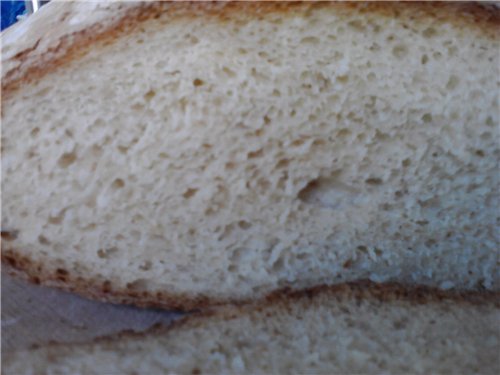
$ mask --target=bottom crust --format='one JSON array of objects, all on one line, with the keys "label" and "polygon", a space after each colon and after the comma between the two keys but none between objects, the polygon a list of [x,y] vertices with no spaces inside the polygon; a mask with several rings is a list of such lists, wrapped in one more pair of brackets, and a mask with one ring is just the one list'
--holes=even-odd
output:
[{"label": "bottom crust", "polygon": [[[144,308],[158,308],[175,311],[189,312],[226,304],[241,305],[255,301],[257,298],[236,298],[222,299],[201,295],[192,295],[167,291],[136,291],[133,287],[119,289],[115,287],[107,280],[99,280],[71,274],[66,270],[59,268],[50,271],[42,263],[38,263],[26,256],[23,256],[10,249],[2,250],[1,260],[6,272],[14,277],[28,281],[34,284],[56,288],[66,291],[73,292],[88,298],[104,302],[133,305]],[[382,300],[398,298],[412,301],[416,303],[425,303],[433,301],[448,300],[461,301],[474,304],[494,301],[496,306],[500,307],[500,291],[474,290],[470,291],[454,290],[442,290],[433,287],[413,285],[406,285],[398,283],[377,283],[367,280],[361,280],[356,282],[328,285],[322,285],[304,290],[290,286],[270,293],[264,299],[269,301],[284,298],[295,298],[306,294],[311,296],[327,288],[330,293],[343,293],[348,292],[358,298],[365,296],[373,296]]]}]

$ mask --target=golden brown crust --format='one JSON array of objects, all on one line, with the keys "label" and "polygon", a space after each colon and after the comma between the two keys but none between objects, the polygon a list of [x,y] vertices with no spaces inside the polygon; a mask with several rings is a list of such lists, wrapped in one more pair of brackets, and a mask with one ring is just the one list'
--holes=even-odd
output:
[{"label": "golden brown crust", "polygon": [[[292,15],[299,13],[306,13],[308,9],[315,7],[336,7],[338,12],[343,13],[359,12],[360,14],[394,18],[404,16],[411,22],[432,19],[436,22],[446,22],[462,28],[476,29],[488,37],[498,37],[500,22],[500,11],[498,7],[481,5],[473,3],[411,2],[407,3],[391,2],[362,3],[352,2],[342,3],[318,2],[252,2],[248,3],[232,2],[224,4],[192,2],[171,3],[167,2],[146,2],[131,8],[122,17],[107,24],[101,22],[77,32],[62,36],[56,47],[45,51],[37,51],[39,40],[33,46],[18,53],[11,58],[19,61],[18,67],[4,73],[2,80],[3,97],[11,96],[20,86],[40,79],[47,74],[68,63],[84,55],[92,48],[98,48],[111,43],[119,37],[134,30],[146,21],[166,16],[178,18],[207,17],[216,17],[220,23],[236,17],[247,19],[260,18],[271,14]],[[23,63],[35,55],[36,59],[30,59],[28,64]]]},{"label": "golden brown crust", "polygon": [[42,263],[38,263],[26,256],[23,256],[11,249],[2,249],[1,259],[7,273],[17,278],[25,280],[37,285],[41,285],[58,288],[67,291],[77,293],[91,299],[118,304],[131,304],[141,307],[161,308],[170,310],[191,311],[213,305],[223,304],[227,301],[218,300],[204,296],[191,296],[163,291],[152,292],[134,290],[133,287],[121,289],[116,289],[107,279],[85,278],[80,275],[74,275],[61,268],[49,269]]},{"label": "golden brown crust", "polygon": [[[11,250],[4,250],[2,254],[2,262],[6,267],[7,272],[15,277],[21,278],[36,284],[50,286],[77,293],[86,297],[106,302],[125,304],[131,304],[141,307],[159,308],[171,310],[186,311],[194,311],[227,304],[242,305],[252,302],[252,299],[240,299],[224,300],[202,295],[198,296],[162,291],[153,292],[147,291],[135,291],[131,289],[116,289],[109,282],[100,280],[71,275],[66,271],[61,269],[49,270],[41,264],[37,264],[27,257],[20,256]],[[457,302],[477,304],[493,301],[500,308],[500,291],[462,291],[450,290],[446,291],[431,287],[423,286],[404,285],[396,283],[377,284],[364,280],[355,282],[335,285],[321,285],[304,291],[288,287],[274,292],[265,297],[267,303],[278,300],[301,298],[305,295],[311,297],[328,290],[328,293],[342,295],[348,291],[354,298],[373,297],[386,301],[397,299],[423,303],[448,300]]]}]

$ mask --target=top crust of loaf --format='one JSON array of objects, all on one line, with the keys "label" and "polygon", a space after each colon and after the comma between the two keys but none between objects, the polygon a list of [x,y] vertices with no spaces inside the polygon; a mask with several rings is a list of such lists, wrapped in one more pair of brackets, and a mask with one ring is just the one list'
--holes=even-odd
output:
[{"label": "top crust of loaf", "polygon": [[[97,43],[110,44],[117,38],[131,32],[149,19],[164,17],[166,12],[168,18],[217,17],[222,23],[231,18],[253,19],[276,13],[293,16],[296,11],[318,7],[336,7],[339,12],[349,13],[354,11],[378,16],[391,18],[405,15],[416,22],[430,18],[470,29],[493,38],[498,37],[500,22],[500,8],[476,3],[404,3],[392,2],[368,3],[307,3],[295,2],[205,3],[135,2],[129,3],[118,2],[102,5],[98,13],[94,11],[100,4],[90,3],[77,4],[59,3],[51,4],[52,8],[44,11],[10,28],[2,34],[2,90],[5,98],[9,97],[23,85],[42,78],[59,67],[82,56],[91,48],[97,48]],[[47,33],[39,31],[45,29]]]}]

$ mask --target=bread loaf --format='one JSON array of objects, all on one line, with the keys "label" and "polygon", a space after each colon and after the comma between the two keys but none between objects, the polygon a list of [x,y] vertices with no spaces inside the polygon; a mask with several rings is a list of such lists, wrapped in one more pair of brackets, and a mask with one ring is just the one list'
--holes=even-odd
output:
[{"label": "bread loaf", "polygon": [[268,303],[224,308],[215,312],[189,317],[167,329],[158,328],[146,334],[124,334],[86,344],[44,346],[36,349],[5,354],[3,369],[4,375],[55,374],[269,374],[474,374],[498,374],[500,367],[498,352],[500,341],[500,306],[491,295],[472,294],[447,296],[428,290],[408,290],[392,286],[344,285],[337,287],[270,299]]},{"label": "bread loaf", "polygon": [[[296,289],[363,279],[425,285],[458,290],[499,289],[499,99],[499,9],[467,4],[227,3],[51,4],[3,34],[2,121],[2,260],[13,272],[35,282],[69,289],[102,300],[187,309],[220,302],[251,300],[284,288]],[[58,25],[45,35],[33,27],[46,22]]]}]

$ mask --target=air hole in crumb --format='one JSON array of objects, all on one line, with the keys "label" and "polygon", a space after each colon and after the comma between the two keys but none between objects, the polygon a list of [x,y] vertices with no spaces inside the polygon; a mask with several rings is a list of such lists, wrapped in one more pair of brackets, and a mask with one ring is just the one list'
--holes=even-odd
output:
[{"label": "air hole in crumb", "polygon": [[105,280],[102,284],[102,291],[105,293],[109,293],[111,290],[111,281],[109,280]]},{"label": "air hole in crumb", "polygon": [[138,279],[133,282],[129,283],[126,284],[126,288],[129,290],[136,290],[134,291],[141,290],[147,290],[148,284],[149,284],[147,280],[143,279]]},{"label": "air hole in crumb", "polygon": [[271,266],[273,272],[278,272],[282,270],[283,270],[284,266],[284,262],[283,258],[278,258]]},{"label": "air hole in crumb", "polygon": [[235,165],[233,162],[227,162],[225,165],[225,169],[231,170],[229,169],[234,169]]},{"label": "air hole in crumb", "polygon": [[112,189],[117,190],[123,188],[125,186],[125,182],[120,178],[118,178],[114,180],[111,185]]},{"label": "air hole in crumb", "polygon": [[98,257],[102,259],[107,259],[119,250],[117,249],[119,248],[113,247],[105,249],[99,249],[97,252]]},{"label": "air hole in crumb", "polygon": [[357,19],[348,22],[348,25],[352,28],[357,31],[361,31],[361,32],[366,30],[366,26],[364,24],[363,20]]},{"label": "air hole in crumb", "polygon": [[369,178],[365,180],[365,183],[371,185],[381,185],[383,182],[384,181],[380,178]]},{"label": "air hole in crumb", "polygon": [[140,103],[136,103],[132,105],[131,108],[136,111],[142,111],[144,109],[144,105]]},{"label": "air hole in crumb", "polygon": [[442,55],[442,53],[437,51],[433,53],[433,55],[434,59],[439,60],[441,59]]},{"label": "air hole in crumb", "polygon": [[156,93],[154,90],[149,90],[145,95],[144,93],[144,98],[147,102],[148,101],[155,97]]},{"label": "air hole in crumb", "polygon": [[186,199],[190,199],[192,197],[197,193],[198,189],[193,188],[189,188],[183,193],[183,197]]},{"label": "air hole in crumb", "polygon": [[348,82],[349,80],[349,76],[347,75],[340,75],[342,76],[338,76],[337,75],[336,80],[339,82],[343,84]]},{"label": "air hole in crumb", "polygon": [[319,146],[324,145],[326,142],[322,139],[317,139],[313,141],[312,146],[317,146],[315,147]]},{"label": "air hole in crumb", "polygon": [[319,189],[320,185],[320,180],[318,179],[314,179],[307,183],[304,188],[301,189],[298,194],[298,199],[304,202],[308,202],[311,201],[311,197],[313,197],[316,191]]},{"label": "air hole in crumb", "polygon": [[193,84],[196,88],[197,87],[204,85],[204,81],[198,78],[197,78],[193,80]]},{"label": "air hole in crumb", "polygon": [[37,136],[40,130],[38,127],[36,127],[32,129],[30,133],[31,136],[33,137]]},{"label": "air hole in crumb", "polygon": [[437,35],[437,31],[432,27],[429,27],[423,31],[423,36],[427,38],[430,38]]},{"label": "air hole in crumb", "polygon": [[295,146],[296,147],[300,146],[305,143],[305,139],[297,139],[299,140],[294,140],[291,144],[291,146]]},{"label": "air hole in crumb", "polygon": [[12,241],[16,239],[17,239],[19,231],[15,230],[11,230],[9,231],[1,231],[1,239],[7,241]]},{"label": "air hole in crumb", "polygon": [[343,268],[348,268],[352,267],[353,263],[352,259],[347,260],[345,263],[344,261]]},{"label": "air hole in crumb", "polygon": [[394,329],[399,330],[404,329],[407,325],[407,321],[404,317],[403,319],[397,320],[393,322],[393,325]]},{"label": "air hole in crumb", "polygon": [[66,168],[75,162],[77,158],[77,156],[75,152],[70,152],[72,153],[65,153],[59,158],[58,163],[59,167],[64,168]]},{"label": "air hole in crumb", "polygon": [[39,235],[38,240],[39,243],[43,245],[50,245],[51,243],[45,236],[41,235]]},{"label": "air hole in crumb", "polygon": [[409,158],[407,158],[402,161],[402,166],[405,167],[409,167],[411,164],[411,159]]},{"label": "air hole in crumb", "polygon": [[453,90],[457,87],[459,83],[459,79],[457,76],[453,75],[451,75],[446,85],[446,88],[449,90]]},{"label": "air hole in crumb", "polygon": [[383,141],[388,140],[390,139],[390,135],[386,133],[384,133],[376,129],[374,137],[376,140]]},{"label": "air hole in crumb", "polygon": [[246,221],[242,220],[238,222],[238,225],[240,228],[245,230],[250,228],[252,225],[252,224]]},{"label": "air hole in crumb", "polygon": [[222,71],[225,73],[230,77],[235,77],[236,75],[236,73],[234,71],[227,67],[223,67]]},{"label": "air hole in crumb", "polygon": [[250,159],[260,157],[263,155],[263,149],[259,149],[259,150],[251,152],[250,151],[247,155],[248,159]]},{"label": "air hole in crumb", "polygon": [[352,133],[349,129],[345,128],[343,128],[338,131],[336,135],[336,138],[344,138],[348,136]]},{"label": "air hole in crumb", "polygon": [[421,58],[421,64],[424,65],[428,62],[429,59],[427,55],[425,53]]},{"label": "air hole in crumb", "polygon": [[135,214],[132,218],[132,223],[138,223],[142,221],[144,221],[144,216],[140,214]]},{"label": "air hole in crumb", "polygon": [[475,151],[475,155],[476,155],[480,157],[484,157],[485,155],[484,151],[482,150],[477,150]]},{"label": "air hole in crumb", "polygon": [[492,136],[490,132],[486,132],[482,134],[481,134],[480,138],[483,140],[489,140],[493,137]]},{"label": "air hole in crumb", "polygon": [[299,43],[308,44],[317,44],[319,43],[319,39],[316,37],[312,36],[308,36],[301,39]]},{"label": "air hole in crumb", "polygon": [[427,199],[428,200],[417,200],[417,203],[422,207],[427,208],[438,207],[440,203],[440,198],[436,196],[435,197]]},{"label": "air hole in crumb", "polygon": [[396,58],[400,59],[406,56],[408,52],[408,50],[406,46],[404,45],[398,45],[393,48],[392,53]]},{"label": "air hole in crumb", "polygon": [[102,153],[102,148],[98,145],[94,144],[91,148],[90,150],[91,154],[95,157],[99,157]]},{"label": "air hole in crumb", "polygon": [[454,46],[452,47],[448,47],[448,55],[451,56],[456,56],[456,55],[458,52],[458,48]]},{"label": "air hole in crumb", "polygon": [[59,268],[56,270],[56,274],[58,275],[65,276],[66,276],[70,273],[66,270],[61,268]]},{"label": "air hole in crumb", "polygon": [[259,53],[258,51],[258,56],[262,58],[268,58],[269,56],[266,52],[262,51],[260,51]]},{"label": "air hole in crumb", "polygon": [[91,231],[96,229],[97,227],[98,226],[94,223],[91,223],[82,228],[82,230],[87,231]]},{"label": "air hole in crumb", "polygon": [[48,223],[55,225],[59,225],[63,221],[65,213],[65,210],[63,210],[56,216],[49,216],[48,221]]},{"label": "air hole in crumb", "polygon": [[126,154],[128,150],[128,147],[124,146],[117,146],[118,151],[123,154]]},{"label": "air hole in crumb", "polygon": [[147,271],[151,269],[152,267],[152,262],[148,260],[145,260],[139,267],[139,269],[143,271]]},{"label": "air hole in crumb", "polygon": [[278,169],[282,168],[286,168],[289,165],[290,161],[289,159],[283,158],[285,159],[281,159],[276,165],[277,170]]},{"label": "air hole in crumb", "polygon": [[361,246],[357,246],[357,249],[362,252],[366,253],[368,250],[366,246],[360,245]]},{"label": "air hole in crumb", "polygon": [[263,190],[266,190],[270,188],[271,184],[268,179],[262,178],[257,181],[257,185]]},{"label": "air hole in crumb", "polygon": [[422,116],[422,121],[425,123],[430,123],[432,120],[432,115],[428,113],[427,113]]},{"label": "air hole in crumb", "polygon": [[377,51],[381,50],[381,46],[377,43],[373,43],[369,48],[370,51],[375,52],[379,52]]},{"label": "air hole in crumb", "polygon": [[391,210],[392,208],[392,206],[390,204],[386,203],[382,204],[381,203],[380,207],[382,210],[387,211]]},{"label": "air hole in crumb", "polygon": [[223,231],[218,238],[218,241],[222,241],[224,239],[229,237],[233,231],[234,225],[232,224],[228,224],[230,225],[225,226]]},{"label": "air hole in crumb", "polygon": [[425,241],[425,245],[428,247],[431,247],[436,245],[437,243],[437,241],[433,239],[428,239],[430,240]]}]

